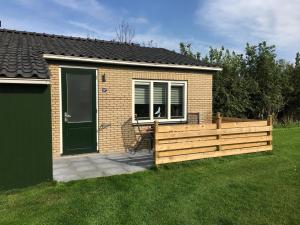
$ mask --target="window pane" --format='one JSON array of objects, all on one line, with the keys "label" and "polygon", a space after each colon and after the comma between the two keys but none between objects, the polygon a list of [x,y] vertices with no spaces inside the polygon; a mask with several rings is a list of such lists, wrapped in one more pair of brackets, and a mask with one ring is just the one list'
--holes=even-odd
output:
[{"label": "window pane", "polygon": [[92,121],[92,75],[88,75],[86,74],[82,75],[78,74],[67,74],[67,107],[68,113],[71,117],[67,120],[70,122],[85,122]]},{"label": "window pane", "polygon": [[154,91],[153,95],[154,97],[153,114],[154,118],[167,118],[167,90],[168,86],[167,83],[154,83]]},{"label": "window pane", "polygon": [[135,87],[135,114],[137,114],[138,119],[144,119],[142,120],[149,119],[150,119],[150,93],[149,95],[150,90],[150,86],[146,84],[136,84]]},{"label": "window pane", "polygon": [[184,93],[184,87],[182,86],[171,86],[171,118],[183,118],[183,105],[184,99],[183,101]]}]

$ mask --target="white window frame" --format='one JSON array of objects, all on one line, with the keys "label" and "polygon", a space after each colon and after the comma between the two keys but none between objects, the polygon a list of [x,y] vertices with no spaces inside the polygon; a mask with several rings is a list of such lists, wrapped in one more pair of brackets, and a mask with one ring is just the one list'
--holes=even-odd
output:
[{"label": "white window frame", "polygon": [[[133,79],[132,82],[132,123],[137,123],[134,116],[135,112],[135,85],[138,84],[146,84],[150,86],[150,120],[139,120],[139,123],[152,123],[156,120],[160,122],[170,123],[173,122],[186,122],[187,120],[187,81],[183,81],[163,80],[143,80]],[[153,114],[153,89],[154,83],[167,83],[168,85],[168,92],[167,113],[167,117],[169,118],[158,119],[154,119]],[[171,117],[171,86],[183,86],[184,91],[183,108],[183,118],[179,118],[173,119]]]}]

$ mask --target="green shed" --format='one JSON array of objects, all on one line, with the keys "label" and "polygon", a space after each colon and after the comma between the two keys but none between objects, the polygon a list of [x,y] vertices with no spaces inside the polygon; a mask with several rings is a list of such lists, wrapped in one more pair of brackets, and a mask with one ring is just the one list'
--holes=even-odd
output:
[{"label": "green shed", "polygon": [[8,78],[5,83],[0,83],[0,134],[1,138],[0,145],[0,184],[1,188],[9,188],[22,187],[38,183],[43,181],[52,180],[51,126],[50,91],[49,85],[36,83],[38,84],[10,83]]}]

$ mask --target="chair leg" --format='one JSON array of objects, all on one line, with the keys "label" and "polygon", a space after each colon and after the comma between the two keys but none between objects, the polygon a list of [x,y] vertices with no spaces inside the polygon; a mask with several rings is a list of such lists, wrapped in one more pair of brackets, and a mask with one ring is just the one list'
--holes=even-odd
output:
[{"label": "chair leg", "polygon": [[152,151],[152,140],[150,138],[149,140],[148,144],[149,142],[149,147],[148,152],[151,153]]}]

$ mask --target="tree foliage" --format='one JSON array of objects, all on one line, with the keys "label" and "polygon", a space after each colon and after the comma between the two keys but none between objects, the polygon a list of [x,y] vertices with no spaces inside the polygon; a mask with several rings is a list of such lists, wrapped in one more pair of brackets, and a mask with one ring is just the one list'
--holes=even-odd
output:
[{"label": "tree foliage", "polygon": [[[295,64],[289,63],[281,59],[277,60],[276,49],[274,45],[269,45],[265,42],[262,42],[257,45],[246,45],[244,54],[238,54],[223,48],[219,49],[210,48],[208,54],[202,59],[208,63],[216,65],[224,69],[214,75],[213,98],[214,112],[220,111],[224,116],[231,116],[253,118],[266,118],[267,114],[272,114],[281,119],[299,119],[300,107],[300,55],[298,52],[296,56]],[[191,50],[191,45],[185,45],[180,42],[180,49],[181,53],[199,59]]]},{"label": "tree foliage", "polygon": [[180,53],[184,55],[198,59],[200,59],[200,52],[193,53],[192,48],[191,50],[192,44],[190,43],[186,43],[180,42],[179,46],[180,50]]}]

